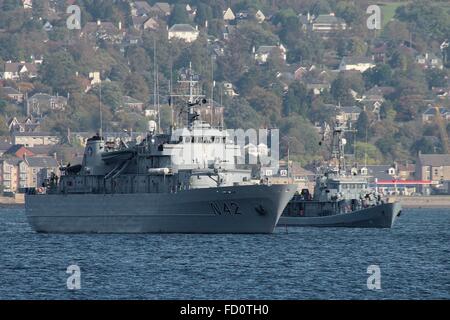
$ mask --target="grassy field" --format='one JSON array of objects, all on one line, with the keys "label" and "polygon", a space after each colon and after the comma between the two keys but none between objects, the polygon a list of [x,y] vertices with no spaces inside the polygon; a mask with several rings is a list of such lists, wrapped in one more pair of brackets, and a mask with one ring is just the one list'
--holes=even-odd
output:
[{"label": "grassy field", "polygon": [[377,4],[381,7],[382,13],[382,27],[383,27],[392,20],[392,19],[395,15],[395,12],[398,7],[406,4],[410,1],[401,1],[397,2],[381,2]]}]

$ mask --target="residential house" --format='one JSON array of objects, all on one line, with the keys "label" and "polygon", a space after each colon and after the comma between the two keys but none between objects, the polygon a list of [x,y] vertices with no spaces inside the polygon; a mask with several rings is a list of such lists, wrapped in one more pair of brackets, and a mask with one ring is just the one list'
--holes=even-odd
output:
[{"label": "residential house", "polygon": [[12,144],[18,144],[23,145],[26,147],[33,147],[37,145],[54,145],[60,142],[58,137],[50,133],[44,132],[12,132]]},{"label": "residential house", "polygon": [[143,29],[143,24],[150,18],[147,16],[132,16],[132,18],[133,28],[140,31]]},{"label": "residential house", "polygon": [[0,88],[0,95],[2,94],[7,97],[8,100],[18,103],[22,103],[24,99],[24,94],[17,90],[17,89],[10,87],[2,87],[4,88]]},{"label": "residential house", "polygon": [[[196,7],[192,7],[188,4],[186,4],[186,7],[185,7],[189,17],[191,20],[195,20],[193,19],[195,18],[197,13],[197,9]],[[207,25],[207,20],[206,22],[206,27]]]},{"label": "residential house", "polygon": [[233,84],[229,82],[224,82],[223,85],[224,89],[223,89],[224,94],[231,97],[237,96],[240,95],[236,93],[234,89]]},{"label": "residential house", "polygon": [[255,14],[255,18],[258,23],[261,23],[265,21],[266,17],[261,10],[258,10]]},{"label": "residential house", "polygon": [[175,24],[169,29],[168,34],[168,38],[169,40],[173,39],[177,39],[182,40],[188,43],[190,43],[194,41],[198,38],[199,34],[198,28],[195,28],[188,24]]},{"label": "residential house", "polygon": [[210,46],[210,55],[211,55],[215,58],[219,58],[224,56],[225,53],[223,45],[220,44],[222,43],[216,42]]},{"label": "residential house", "polygon": [[[369,183],[375,187],[377,191],[381,193],[386,195],[395,194],[408,194],[415,191],[415,185],[411,185],[403,183],[400,180],[399,172],[397,167],[394,163],[394,165],[367,165],[359,168],[359,174],[369,177],[368,178]],[[355,170],[358,172],[358,169]]]},{"label": "residential house", "polygon": [[89,72],[88,78],[90,81],[91,86],[94,86],[101,83],[101,77],[100,72],[96,71],[92,71],[94,72]]},{"label": "residential house", "polygon": [[143,25],[143,30],[148,30],[153,31],[151,30],[156,30],[160,27],[160,23],[159,23],[157,18],[150,18],[144,22]]},{"label": "residential house", "polygon": [[450,87],[432,87],[431,90],[436,96],[436,98],[441,99],[445,99],[449,97],[450,93]]},{"label": "residential house", "polygon": [[133,16],[132,19],[133,23],[133,27],[137,30],[141,31],[142,30],[156,30],[159,28],[160,24],[157,17],[152,17],[150,18],[146,16]]},{"label": "residential house", "polygon": [[299,66],[294,72],[294,79],[299,81],[303,79],[304,76],[308,73],[308,69],[304,66]]},{"label": "residential house", "polygon": [[38,68],[35,63],[17,62],[12,62],[10,61],[5,63],[4,67],[3,78],[5,80],[24,80],[36,78],[38,75]]},{"label": "residential house", "polygon": [[228,8],[227,10],[223,12],[223,20],[227,22],[233,21],[237,18],[236,17],[234,13],[231,8]]},{"label": "residential house", "polygon": [[433,53],[430,53],[426,52],[428,53],[417,55],[416,58],[416,63],[426,69],[443,69],[443,60],[437,56]]},{"label": "residential house", "polygon": [[239,11],[236,15],[236,19],[241,20],[241,21],[244,20],[248,19],[249,15],[248,11]]},{"label": "residential house", "polygon": [[80,34],[80,38],[87,39],[91,41],[105,41],[111,43],[120,44],[122,41],[125,34],[122,28],[122,24],[120,21],[117,27],[111,22],[103,22],[99,20],[96,22],[89,22],[85,25]]},{"label": "residential house", "polygon": [[140,101],[129,96],[124,96],[122,99],[122,108],[127,110],[129,111],[140,112],[138,113],[143,112],[144,108],[144,103]]},{"label": "residential house", "polygon": [[156,119],[158,116],[158,110],[155,108],[150,107],[146,109],[145,108],[144,113],[145,117],[151,117]]},{"label": "residential house", "polygon": [[286,61],[286,48],[281,44],[280,44],[276,46],[260,46],[256,52],[254,52],[254,56],[256,61],[260,64],[265,64],[269,58],[272,54],[278,54],[280,58],[284,61]]},{"label": "residential house", "polygon": [[362,111],[358,106],[337,106],[336,109],[336,120],[340,121],[341,122],[356,122],[358,119]]},{"label": "residential house", "polygon": [[305,16],[303,13],[301,13],[298,16],[299,21],[301,25],[301,29],[304,31],[307,31],[310,27],[311,29],[311,25],[313,18],[310,13],[309,11]]},{"label": "residential house", "polygon": [[151,14],[164,17],[170,16],[172,10],[170,4],[165,2],[158,2],[154,4],[151,9]]},{"label": "residential house", "polygon": [[370,53],[372,54],[373,58],[373,60],[377,63],[385,63],[387,55],[388,48],[387,43],[383,42],[383,43],[377,45],[371,48]]},{"label": "residential house", "polygon": [[0,157],[13,145],[5,139],[4,141],[0,141]]},{"label": "residential house", "polygon": [[[425,112],[422,113],[422,121],[423,123],[427,123],[435,121],[436,113],[436,108],[432,106],[431,106],[427,108]],[[450,121],[450,112],[449,108],[441,107],[440,106],[439,111],[443,119]]]},{"label": "residential house", "polygon": [[219,127],[223,126],[224,112],[224,107],[214,100],[212,103],[210,99],[206,104],[202,104],[201,106],[197,108],[197,112],[200,114],[200,118],[204,121],[205,121],[211,124],[212,126]]},{"label": "residential house", "polygon": [[24,9],[32,9],[33,5],[33,0],[22,0],[22,4]]},{"label": "residential house", "polygon": [[64,97],[60,96],[54,96],[44,93],[37,93],[28,99],[28,111],[34,115],[38,115],[39,116],[47,112],[53,111],[64,110],[68,103],[68,99]]},{"label": "residential house", "polygon": [[229,40],[231,35],[236,32],[236,26],[232,25],[225,25],[222,31],[223,39],[225,40]]},{"label": "residential house", "polygon": [[148,16],[152,10],[152,8],[148,2],[144,1],[136,1],[131,4],[131,13],[133,17],[140,16]]},{"label": "residential house", "polygon": [[45,157],[30,157],[25,155],[22,157],[9,157],[0,159],[0,184],[3,188],[3,192],[23,192],[25,188],[38,187],[45,183],[46,179],[49,179],[52,173],[58,175],[58,168],[59,166],[57,160],[53,157],[43,156]]},{"label": "residential house", "polygon": [[94,86],[101,83],[101,77],[100,72],[96,71],[92,72],[89,72],[87,77],[80,75],[77,71],[76,74],[76,81],[78,81],[80,85],[84,90],[85,93],[89,92]]},{"label": "residential house", "polygon": [[[20,162],[19,167],[19,187],[22,188],[39,187],[43,185],[50,178],[52,173],[58,175],[59,169],[58,171],[59,165],[55,157],[43,156],[38,156],[34,157],[25,157],[23,161]],[[23,169],[26,174],[26,179],[24,174],[22,175]]]},{"label": "residential house", "polygon": [[44,25],[43,28],[44,31],[48,32],[52,31],[54,27],[53,26],[48,20]]},{"label": "residential house", "polygon": [[339,66],[339,70],[342,71],[346,71],[353,70],[358,71],[362,73],[368,69],[375,67],[375,64],[371,58],[363,57],[343,57]]},{"label": "residential house", "polygon": [[319,95],[326,90],[330,90],[331,88],[331,83],[327,81],[319,80],[311,80],[313,81],[309,81],[306,83],[306,87],[308,91],[312,91],[314,95]]},{"label": "residential house", "polygon": [[[429,181],[446,184],[448,190],[448,181],[450,181],[450,154],[423,154],[419,153],[416,163],[416,171],[415,175],[418,180]],[[430,185],[425,185],[421,186],[420,191],[424,194],[431,194],[430,182]]]},{"label": "residential house", "polygon": [[397,167],[397,175],[400,180],[414,180],[415,178],[415,168],[416,168],[415,164],[411,163],[405,163],[403,164],[398,164]]},{"label": "residential house", "polygon": [[19,144],[15,144],[17,145],[11,145],[9,149],[5,151],[3,155],[1,156],[6,156],[13,157],[22,158],[26,156],[31,157],[35,155],[34,153],[23,145]]},{"label": "residential house", "polygon": [[379,117],[381,107],[385,100],[383,96],[383,92],[378,86],[374,86],[374,87],[367,91],[360,100],[359,102],[363,105],[364,110],[367,110],[372,112],[378,115]]},{"label": "residential house", "polygon": [[315,32],[322,33],[329,33],[347,29],[347,25],[343,19],[336,17],[334,13],[329,13],[331,14],[325,15],[326,14],[319,15],[315,18],[312,21],[311,26],[311,30]]},{"label": "residential house", "polygon": [[15,116],[8,122],[8,127],[9,131],[11,134],[15,132],[38,132],[40,129],[40,121],[31,117],[29,117],[22,121],[18,120]]},{"label": "residential house", "polygon": [[0,187],[2,188],[2,192],[16,192],[18,189],[18,166],[21,159],[15,157],[11,158],[0,158]]}]

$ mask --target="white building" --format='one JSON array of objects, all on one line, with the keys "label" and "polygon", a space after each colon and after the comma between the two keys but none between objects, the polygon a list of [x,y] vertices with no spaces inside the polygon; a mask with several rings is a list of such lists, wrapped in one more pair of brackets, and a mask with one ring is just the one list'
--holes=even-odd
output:
[{"label": "white building", "polygon": [[260,23],[264,22],[266,18],[264,14],[263,15],[262,11],[258,10],[255,15],[255,19]]},{"label": "white building", "polygon": [[361,73],[367,70],[376,66],[372,59],[364,57],[343,57],[343,58],[340,64],[339,69],[341,71],[346,71],[353,70],[361,72]]},{"label": "white building", "polygon": [[279,53],[282,60],[286,61],[286,53],[287,51],[285,47],[281,44],[280,45],[274,46],[260,46],[256,52],[255,53],[255,59],[259,64],[263,64],[267,62],[267,61],[270,56],[271,55],[275,53]]},{"label": "white building", "polygon": [[195,28],[188,24],[175,24],[169,29],[168,34],[168,38],[169,40],[175,38],[175,39],[179,39],[189,43],[194,41],[198,38],[199,34],[199,32],[197,28]]},{"label": "white building", "polygon": [[[324,33],[334,32],[337,31],[342,30],[346,30],[347,26],[344,20],[337,17],[336,17],[334,13],[331,13],[327,15],[319,15],[314,19],[313,20],[311,24],[311,30],[315,32]],[[309,15],[308,14],[308,19],[310,19]]]},{"label": "white building", "polygon": [[59,143],[59,138],[56,136],[49,133],[41,132],[16,132],[12,134],[12,144],[23,145],[26,147],[33,147],[37,145],[39,146],[44,145],[54,145]]},{"label": "white building", "polygon": [[235,20],[236,17],[234,13],[231,8],[228,8],[227,10],[223,12],[223,20],[226,21],[231,21]]}]

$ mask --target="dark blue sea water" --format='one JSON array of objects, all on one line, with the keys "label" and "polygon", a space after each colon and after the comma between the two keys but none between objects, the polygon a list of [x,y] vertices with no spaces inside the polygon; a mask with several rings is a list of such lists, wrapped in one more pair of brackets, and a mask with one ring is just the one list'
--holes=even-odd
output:
[{"label": "dark blue sea water", "polygon": [[[28,227],[23,209],[0,208],[0,299],[7,299],[372,299],[450,299],[450,210],[405,210],[392,230],[366,229],[344,229],[288,228],[279,228],[273,235],[130,235],[64,235],[36,234]],[[67,290],[67,266],[77,264],[81,269],[81,289],[74,291]],[[381,290],[368,290],[367,285],[367,269],[369,265],[379,265],[381,273]]]}]

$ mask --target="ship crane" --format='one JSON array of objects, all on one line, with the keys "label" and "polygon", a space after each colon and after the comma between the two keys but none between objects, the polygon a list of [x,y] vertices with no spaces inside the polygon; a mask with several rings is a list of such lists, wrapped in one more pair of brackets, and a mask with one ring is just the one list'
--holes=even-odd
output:
[{"label": "ship crane", "polygon": [[450,152],[449,138],[447,132],[444,120],[441,114],[439,106],[435,106],[435,114],[436,122],[438,126],[440,134],[440,137],[444,154],[449,154]]}]

